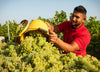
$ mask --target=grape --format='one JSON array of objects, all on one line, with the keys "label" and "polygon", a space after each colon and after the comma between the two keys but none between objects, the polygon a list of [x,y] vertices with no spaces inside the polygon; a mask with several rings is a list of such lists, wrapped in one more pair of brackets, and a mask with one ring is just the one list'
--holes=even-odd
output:
[{"label": "grape", "polygon": [[8,69],[10,71],[11,71],[15,70],[15,66],[11,63],[13,62],[7,61],[4,62],[4,67]]},{"label": "grape", "polygon": [[46,37],[40,32],[36,31],[32,32],[29,32],[29,36],[26,36],[24,40],[22,40],[20,44],[17,44],[13,42],[3,43],[0,42],[0,72],[4,72],[2,71],[9,72],[99,72],[100,70],[100,62],[96,57],[89,55],[84,56],[86,57],[79,56],[81,55],[77,56],[76,55],[76,54],[71,52],[66,54],[60,54],[59,47],[58,49],[55,45],[48,42]]}]

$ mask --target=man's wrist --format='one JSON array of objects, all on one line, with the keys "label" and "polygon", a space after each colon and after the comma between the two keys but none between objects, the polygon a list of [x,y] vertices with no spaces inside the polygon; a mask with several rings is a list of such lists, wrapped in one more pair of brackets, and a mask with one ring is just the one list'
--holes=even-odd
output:
[{"label": "man's wrist", "polygon": [[51,25],[51,29],[54,33],[54,26]]},{"label": "man's wrist", "polygon": [[55,44],[58,44],[59,42],[59,38],[57,36]]}]

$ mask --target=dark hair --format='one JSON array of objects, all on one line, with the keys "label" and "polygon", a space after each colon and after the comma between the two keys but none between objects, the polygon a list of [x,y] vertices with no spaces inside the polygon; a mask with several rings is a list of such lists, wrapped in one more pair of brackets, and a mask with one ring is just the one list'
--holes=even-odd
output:
[{"label": "dark hair", "polygon": [[86,15],[87,11],[88,10],[84,9],[86,8],[81,5],[80,5],[76,7],[75,6],[74,11],[82,13]]},{"label": "dark hair", "polygon": [[20,24],[22,23],[23,25],[24,23],[27,24],[28,22],[29,21],[25,19],[21,21]]}]

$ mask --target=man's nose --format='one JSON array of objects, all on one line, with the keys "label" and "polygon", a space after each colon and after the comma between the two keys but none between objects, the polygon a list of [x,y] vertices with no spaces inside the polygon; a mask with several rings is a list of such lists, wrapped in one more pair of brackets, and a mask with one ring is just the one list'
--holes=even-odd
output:
[{"label": "man's nose", "polygon": [[77,20],[75,19],[77,18],[73,17],[73,21]]}]

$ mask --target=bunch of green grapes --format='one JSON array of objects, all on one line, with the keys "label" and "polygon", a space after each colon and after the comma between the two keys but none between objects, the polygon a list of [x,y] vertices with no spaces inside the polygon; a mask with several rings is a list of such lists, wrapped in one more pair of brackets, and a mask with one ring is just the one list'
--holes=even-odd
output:
[{"label": "bunch of green grapes", "polygon": [[[30,40],[32,41],[31,45],[32,44],[31,46],[33,50],[32,49],[32,53],[31,51],[28,57],[27,55],[23,57],[23,60],[27,60],[29,64],[30,63],[32,65],[33,69],[33,71],[37,71],[35,72],[40,71],[46,72],[53,71],[60,71],[63,67],[63,66],[60,60],[59,61],[60,55],[60,54],[57,48],[52,45],[54,44],[49,43],[46,41],[46,37],[42,35],[40,34],[42,33],[36,33],[38,32],[32,34],[31,32],[31,36],[34,38],[33,40],[29,38],[31,37],[29,35],[28,40]],[[27,41],[27,36],[26,39],[23,41]]]},{"label": "bunch of green grapes", "polygon": [[98,61],[98,59],[90,55],[86,55],[85,57],[79,56],[81,55],[77,56],[75,54],[71,52],[66,54],[60,54],[59,50],[55,45],[48,42],[47,43],[47,38],[41,33],[37,31],[36,32],[34,31],[35,32],[30,32],[28,37],[27,35],[26,37],[20,44],[16,44],[13,42],[5,43],[1,43],[0,41],[0,72],[5,72],[3,71],[8,72],[99,72],[100,70],[100,61]]},{"label": "bunch of green grapes", "polygon": [[70,52],[70,53],[62,55],[61,54],[61,59],[60,57],[62,64],[63,62],[63,66],[64,66],[62,70],[60,71],[63,72],[67,72],[65,71],[72,72],[99,72],[100,70],[100,63],[97,58],[94,57],[90,55],[86,55],[85,57],[79,56],[81,55],[77,56],[73,53]]},{"label": "bunch of green grapes", "polygon": [[[1,43],[2,47],[0,48],[0,54],[7,56],[16,57],[17,56],[17,53],[16,53],[15,46],[16,46],[15,43],[11,42],[7,44],[7,43]],[[10,44],[11,43],[11,44]]]}]

